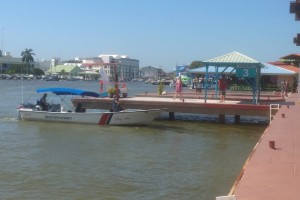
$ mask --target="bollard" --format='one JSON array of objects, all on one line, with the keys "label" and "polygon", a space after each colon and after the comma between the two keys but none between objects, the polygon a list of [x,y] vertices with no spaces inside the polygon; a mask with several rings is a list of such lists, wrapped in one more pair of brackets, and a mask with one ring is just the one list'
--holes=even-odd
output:
[{"label": "bollard", "polygon": [[289,105],[287,105],[287,108],[289,108]]},{"label": "bollard", "polygon": [[275,149],[273,150],[277,149],[275,147],[275,141],[269,141],[269,148],[271,149]]},{"label": "bollard", "polygon": [[285,118],[285,114],[283,113],[281,114],[282,118]]}]

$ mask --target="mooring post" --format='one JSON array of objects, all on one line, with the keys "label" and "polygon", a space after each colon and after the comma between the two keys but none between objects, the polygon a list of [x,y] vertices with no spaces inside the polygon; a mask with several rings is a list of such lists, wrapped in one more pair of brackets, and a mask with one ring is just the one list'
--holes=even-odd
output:
[{"label": "mooring post", "polygon": [[169,119],[173,120],[175,115],[174,112],[169,112]]},{"label": "mooring post", "polygon": [[219,114],[219,122],[221,123],[225,123],[225,114]]},{"label": "mooring post", "polygon": [[240,115],[235,115],[235,123],[239,123],[240,121]]}]

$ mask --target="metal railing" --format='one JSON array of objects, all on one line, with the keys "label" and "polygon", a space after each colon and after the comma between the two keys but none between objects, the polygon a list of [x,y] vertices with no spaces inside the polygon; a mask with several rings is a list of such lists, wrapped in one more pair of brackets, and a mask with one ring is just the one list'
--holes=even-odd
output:
[{"label": "metal railing", "polygon": [[279,110],[280,106],[279,104],[270,104],[270,124],[273,118],[277,112]]}]

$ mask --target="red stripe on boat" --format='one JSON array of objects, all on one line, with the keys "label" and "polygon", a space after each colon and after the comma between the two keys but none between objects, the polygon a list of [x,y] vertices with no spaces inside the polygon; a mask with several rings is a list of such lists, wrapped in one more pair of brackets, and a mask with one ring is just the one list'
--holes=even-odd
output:
[{"label": "red stripe on boat", "polygon": [[103,114],[100,119],[98,124],[101,125],[105,125],[106,124],[109,117],[109,114]]},{"label": "red stripe on boat", "polygon": [[110,118],[110,114],[106,113],[105,114],[104,113],[98,123],[99,125],[103,125],[107,124],[107,121],[109,124],[110,119],[109,121],[107,120]]}]

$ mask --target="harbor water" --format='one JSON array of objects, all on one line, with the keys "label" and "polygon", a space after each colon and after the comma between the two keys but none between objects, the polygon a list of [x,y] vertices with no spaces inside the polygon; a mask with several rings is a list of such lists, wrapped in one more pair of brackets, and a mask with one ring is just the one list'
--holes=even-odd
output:
[{"label": "harbor water", "polygon": [[[128,199],[132,200],[139,199],[151,200],[158,199],[169,199],[176,200],[189,199],[206,200],[213,199],[217,196],[227,195],[247,158],[266,127],[266,123],[242,123],[238,125],[232,123],[220,124],[210,116],[189,116],[183,115],[171,120],[164,116],[147,126],[121,126],[117,127],[73,124],[34,122],[19,121],[16,106],[34,93],[35,89],[41,87],[71,87],[95,91],[99,91],[99,84],[95,81],[28,81],[0,80],[1,97],[0,98],[0,199],[26,200],[39,199],[47,200],[58,199],[107,199],[111,200]],[[131,82],[127,84],[130,96],[141,93],[157,92],[157,86],[146,84],[142,82]],[[166,89],[172,91],[172,87]]]}]

